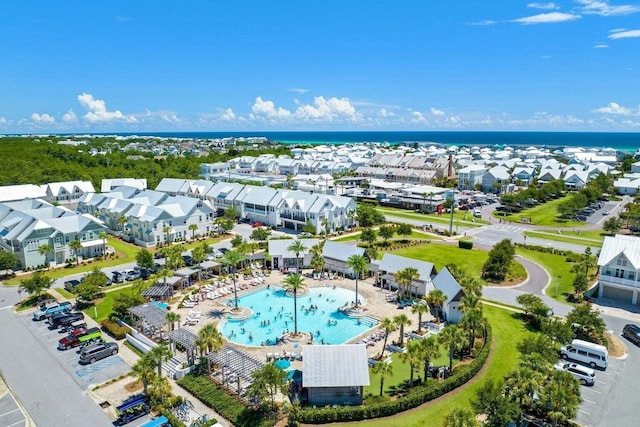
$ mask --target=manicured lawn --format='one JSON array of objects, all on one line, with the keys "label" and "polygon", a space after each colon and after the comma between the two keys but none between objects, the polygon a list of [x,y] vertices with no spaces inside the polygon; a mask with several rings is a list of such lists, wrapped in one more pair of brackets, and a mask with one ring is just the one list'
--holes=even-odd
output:
[{"label": "manicured lawn", "polygon": [[574,232],[564,232],[559,230],[555,231],[524,231],[525,236],[548,240],[582,245],[596,247],[601,247],[603,242],[604,236],[600,236],[600,238],[594,238],[578,235]]},{"label": "manicured lawn", "polygon": [[534,251],[521,248],[517,248],[516,253],[537,263],[546,269],[551,277],[551,283],[545,290],[546,295],[558,301],[567,304],[566,298],[568,294],[572,292],[572,285],[575,275],[570,271],[573,264],[567,262],[564,256]]},{"label": "manicured lawn", "polygon": [[105,293],[103,298],[96,301],[96,305],[88,308],[84,310],[84,313],[92,318],[98,322],[100,322],[106,318],[111,314],[113,307],[114,300],[115,296],[121,293],[135,291],[130,287],[119,289],[114,291]]},{"label": "manicured lawn", "polygon": [[[413,229],[412,234],[405,238],[409,239],[420,239],[439,240],[443,239],[439,236],[434,234],[428,233],[424,233]],[[339,242],[349,242],[359,240],[361,233],[355,233],[349,235],[337,238],[333,238],[329,240]],[[398,240],[402,240],[406,236],[399,236],[394,233],[394,237],[388,241]],[[382,240],[379,236],[377,242],[381,242]]]},{"label": "manicured lawn", "polygon": [[483,370],[469,383],[456,391],[452,392],[434,403],[428,403],[417,409],[405,412],[393,417],[376,420],[369,420],[357,423],[335,424],[333,426],[344,426],[365,425],[369,427],[408,427],[439,426],[443,425],[444,419],[448,412],[454,408],[469,407],[470,400],[475,397],[476,392],[485,380],[502,378],[517,367],[518,362],[516,344],[529,334],[526,330],[522,322],[517,319],[513,313],[496,307],[484,306],[484,313],[490,322],[493,329],[493,345],[492,352]]},{"label": "manicured lawn", "polygon": [[[488,257],[488,253],[483,251],[474,249],[470,250],[466,249],[461,249],[456,246],[444,245],[436,243],[416,246],[390,251],[390,253],[433,263],[438,270],[450,263],[456,264],[470,275],[474,277],[480,278],[481,274],[481,270]],[[526,272],[523,266],[516,262],[517,265],[512,266],[511,273],[511,278],[515,280],[524,280],[526,277]]]},{"label": "manicured lawn", "polygon": [[66,298],[69,299],[74,299],[75,297],[76,296],[67,291],[63,288],[57,287],[59,288],[55,288],[55,292],[56,291]]},{"label": "manicured lawn", "polygon": [[571,227],[583,226],[584,223],[564,219],[560,218],[556,208],[570,196],[565,197],[550,201],[528,209],[523,210],[519,213],[505,216],[501,216],[495,215],[501,212],[495,212],[491,215],[504,221],[521,222],[521,218],[529,218],[532,224],[544,226]]},{"label": "manicured lawn", "polygon": [[[384,207],[378,207],[377,210],[386,215],[392,215],[392,216],[428,222],[426,221],[445,224],[449,225],[450,219],[449,214],[438,215],[436,214],[423,214],[412,211],[394,208]],[[454,211],[454,226],[458,223],[465,226],[479,226],[490,223],[488,221],[472,217],[472,214],[467,211]]]}]

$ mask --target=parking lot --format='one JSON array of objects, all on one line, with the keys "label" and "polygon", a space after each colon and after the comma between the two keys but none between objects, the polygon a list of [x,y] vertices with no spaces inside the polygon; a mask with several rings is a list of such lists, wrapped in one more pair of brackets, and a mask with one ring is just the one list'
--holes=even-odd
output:
[{"label": "parking lot", "polygon": [[603,402],[613,389],[617,379],[624,367],[626,360],[622,360],[610,358],[607,369],[603,371],[596,368],[596,380],[594,386],[581,386],[581,396],[583,400],[578,411],[577,422],[584,426],[595,426],[601,424],[594,424],[594,420],[600,419],[604,408]]},{"label": "parking lot", "polygon": [[41,343],[46,351],[49,353],[53,361],[57,362],[83,389],[87,389],[90,384],[99,384],[126,373],[130,370],[130,366],[117,355],[108,357],[90,365],[82,365],[78,363],[79,357],[79,347],[63,351],[57,349],[58,341],[66,335],[61,329],[55,330],[50,330],[47,323],[44,321],[35,322],[28,316],[20,316],[20,319],[25,325]]},{"label": "parking lot", "polygon": [[0,398],[0,426],[13,427],[23,427],[26,425],[26,421],[25,417],[11,393],[7,393]]}]

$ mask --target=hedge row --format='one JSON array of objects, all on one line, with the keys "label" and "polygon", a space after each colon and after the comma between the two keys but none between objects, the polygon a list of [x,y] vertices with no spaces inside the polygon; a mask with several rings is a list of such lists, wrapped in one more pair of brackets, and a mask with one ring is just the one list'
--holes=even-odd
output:
[{"label": "hedge row", "polygon": [[579,262],[582,255],[568,250],[562,250],[556,249],[552,247],[547,247],[535,245],[528,245],[517,243],[515,243],[514,246],[520,247],[538,252],[554,254],[564,256],[566,257],[566,262]]},{"label": "hedge row", "polygon": [[472,249],[473,247],[473,241],[467,240],[459,240],[458,243],[458,247],[464,249]]},{"label": "hedge row", "polygon": [[357,421],[395,415],[401,412],[409,410],[429,401],[437,398],[463,385],[473,378],[481,369],[489,356],[490,346],[492,335],[490,326],[488,326],[486,343],[475,359],[470,364],[455,369],[454,374],[444,381],[437,383],[432,382],[420,387],[415,388],[407,395],[396,400],[368,405],[351,407],[304,408],[303,410],[295,412],[297,419],[292,421],[311,424],[318,424]]},{"label": "hedge row", "polygon": [[101,323],[103,331],[107,333],[115,339],[119,340],[120,339],[124,339],[127,334],[131,333],[130,328],[125,326],[121,326],[115,321],[108,319],[104,319]]},{"label": "hedge row", "polygon": [[272,422],[266,419],[263,413],[248,407],[242,402],[218,387],[206,378],[202,376],[197,376],[189,374],[176,382],[182,387],[209,407],[231,422],[235,427],[264,427],[273,426]]}]

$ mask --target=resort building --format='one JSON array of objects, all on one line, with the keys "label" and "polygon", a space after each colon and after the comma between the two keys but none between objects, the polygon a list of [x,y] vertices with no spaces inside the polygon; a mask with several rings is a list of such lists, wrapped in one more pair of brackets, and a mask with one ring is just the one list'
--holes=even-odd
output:
[{"label": "resort building", "polygon": [[116,188],[125,186],[135,188],[140,191],[147,189],[147,182],[146,178],[118,178],[116,179],[103,179],[101,183],[101,193],[107,193],[112,191]]},{"label": "resort building", "polygon": [[273,269],[296,271],[298,267],[307,267],[310,265],[312,256],[310,251],[312,247],[316,246],[320,240],[311,238],[309,239],[297,239],[304,245],[304,250],[296,256],[296,253],[292,252],[288,249],[296,240],[290,239],[272,239],[268,240],[268,252],[272,259],[271,261]]},{"label": "resort building", "polygon": [[412,282],[409,291],[412,295],[423,296],[427,295],[430,290],[435,289],[432,280],[436,273],[435,267],[432,263],[404,257],[388,253],[385,253],[380,261],[371,261],[372,270],[378,272],[378,279],[383,287],[398,289],[398,285],[395,279],[394,274],[409,267],[414,268],[418,271],[418,278]]},{"label": "resort building", "polygon": [[25,199],[46,199],[46,191],[40,186],[32,184],[22,184],[20,185],[0,186],[0,203],[4,202],[24,200]]},{"label": "resort building", "polygon": [[433,279],[434,288],[442,291],[446,298],[446,300],[443,305],[442,310],[445,321],[452,323],[457,323],[462,319],[463,315],[459,308],[461,298],[465,295],[461,287],[454,277],[450,273],[447,268],[443,268]]},{"label": "resort building", "polygon": [[70,181],[66,182],[59,182],[42,185],[45,192],[47,200],[52,203],[65,204],[76,203],[84,194],[96,192],[92,183],[88,181]]},{"label": "resort building", "polygon": [[640,237],[624,235],[617,235],[615,236],[606,236],[597,263],[600,271],[599,284],[599,297],[617,299],[634,304],[638,304],[638,296],[640,289]]},{"label": "resort building", "polygon": [[324,242],[322,255],[325,261],[325,269],[339,274],[353,278],[355,277],[352,269],[346,265],[349,258],[354,255],[364,256],[365,249],[360,247],[343,243],[328,240]]},{"label": "resort building", "polygon": [[[75,257],[92,258],[104,254],[105,248],[105,241],[99,236],[106,228],[94,218],[88,215],[79,215],[64,207],[52,205],[41,199],[27,199],[19,201],[0,203],[0,249],[9,251],[17,255],[22,268],[35,268],[39,266],[62,264]],[[76,240],[80,241],[82,248],[77,250],[71,249],[70,244]],[[41,254],[41,246],[48,246],[51,250]]]},{"label": "resort building", "polygon": [[302,373],[302,386],[307,392],[309,405],[323,406],[332,405],[361,405],[363,401],[363,387],[370,384],[366,346],[362,344],[354,345],[306,345],[302,347],[304,355]]}]

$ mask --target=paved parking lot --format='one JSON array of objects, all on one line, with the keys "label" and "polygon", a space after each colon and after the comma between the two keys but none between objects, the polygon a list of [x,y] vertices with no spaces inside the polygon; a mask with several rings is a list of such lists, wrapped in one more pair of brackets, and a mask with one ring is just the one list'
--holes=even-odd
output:
[{"label": "paved parking lot", "polygon": [[0,398],[0,426],[7,427],[21,427],[26,426],[26,421],[25,417],[11,393],[7,393]]},{"label": "paved parking lot", "polygon": [[601,424],[594,424],[594,420],[599,420],[602,416],[602,412],[605,407],[604,402],[606,398],[611,392],[616,382],[615,380],[623,371],[626,360],[610,359],[606,371],[596,369],[596,383],[592,386],[581,386],[581,396],[583,400],[578,411],[577,421],[584,426],[595,426]]}]

